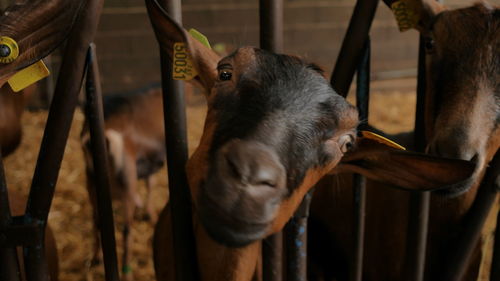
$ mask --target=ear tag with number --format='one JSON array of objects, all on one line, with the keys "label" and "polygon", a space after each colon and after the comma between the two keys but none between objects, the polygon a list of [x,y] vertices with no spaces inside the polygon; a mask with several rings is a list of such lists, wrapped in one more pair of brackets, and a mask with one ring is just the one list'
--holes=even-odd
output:
[{"label": "ear tag with number", "polygon": [[390,6],[396,18],[398,25],[400,31],[403,32],[410,29],[415,27],[420,19],[420,15],[416,12],[417,10],[412,3],[408,0],[400,0],[395,2]]},{"label": "ear tag with number", "polygon": [[42,60],[41,60],[23,69],[15,74],[7,81],[11,87],[14,92],[18,92],[44,78],[48,76],[50,73],[48,69],[45,65]]},{"label": "ear tag with number", "polygon": [[[181,42],[176,42],[178,43],[174,43],[173,50],[173,63],[172,74],[174,80],[190,80],[194,78],[198,73],[195,67],[192,59],[189,53],[185,43]],[[211,48],[208,40],[206,36],[194,29],[190,29],[189,34],[195,39],[207,47]]]},{"label": "ear tag with number", "polygon": [[395,142],[377,134],[369,131],[361,131],[362,138],[364,138],[376,141],[377,142],[381,143],[394,148],[402,150],[406,150],[406,148],[400,145]]}]

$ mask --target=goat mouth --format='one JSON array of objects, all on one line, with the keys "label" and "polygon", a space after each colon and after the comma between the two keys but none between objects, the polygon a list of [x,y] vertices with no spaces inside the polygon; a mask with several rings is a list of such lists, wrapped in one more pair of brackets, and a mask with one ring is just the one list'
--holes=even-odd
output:
[{"label": "goat mouth", "polygon": [[452,199],[464,194],[470,190],[474,185],[480,184],[478,181],[483,170],[481,163],[479,159],[481,158],[477,154],[469,161],[475,164],[475,169],[472,175],[467,179],[461,182],[456,183],[445,188],[433,191],[435,195],[448,199]]},{"label": "goat mouth", "polygon": [[222,210],[221,210],[216,206],[201,204],[199,215],[201,222],[210,237],[220,244],[233,248],[243,247],[252,243],[253,242],[263,238],[267,232],[270,223],[264,222],[255,222],[243,221],[231,215],[227,214],[221,215]]},{"label": "goat mouth", "polygon": [[243,247],[263,238],[267,233],[272,221],[272,220],[253,221],[243,219],[236,216],[237,212],[233,212],[226,210],[223,208],[209,196],[201,196],[199,199],[199,210],[198,215],[203,226],[211,238],[220,244],[233,248]]}]

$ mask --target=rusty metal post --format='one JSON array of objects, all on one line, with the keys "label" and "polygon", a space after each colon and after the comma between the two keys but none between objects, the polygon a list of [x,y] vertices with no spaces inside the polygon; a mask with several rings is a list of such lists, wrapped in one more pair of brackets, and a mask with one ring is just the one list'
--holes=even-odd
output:
[{"label": "rusty metal post", "polygon": [[[414,281],[422,281],[424,277],[425,263],[429,215],[430,199],[430,192],[412,192],[410,199],[410,211],[407,242],[407,253],[406,268],[408,273],[407,280]],[[415,149],[422,152],[425,148],[425,138],[422,137],[425,133],[423,118],[425,110],[424,108],[426,91],[425,56],[424,41],[421,36],[419,44],[418,66],[417,89],[417,105],[414,131],[415,141]]]},{"label": "rusty metal post", "polygon": [[[494,242],[493,255],[491,269],[490,276],[490,280],[492,281],[496,280],[500,280],[500,210],[497,215],[497,220],[495,233]],[[500,190],[497,190],[497,192],[500,192]]]},{"label": "rusty metal post", "polygon": [[112,204],[110,192],[110,185],[108,157],[104,132],[104,120],[102,94],[99,70],[97,61],[95,45],[92,43],[89,48],[87,56],[87,68],[86,83],[85,87],[86,91],[86,101],[85,112],[88,123],[90,135],[90,141],[95,178],[94,183],[97,206],[97,212],[99,216],[99,226],[104,262],[106,281],[119,281],[113,215]]},{"label": "rusty metal post", "polygon": [[[51,204],[59,171],[75,108],[77,104],[79,91],[80,91],[84,74],[85,62],[88,47],[95,34],[103,4],[103,0],[89,0],[79,16],[71,33],[68,40],[53,100],[50,109],[30,191],[25,218],[25,224],[37,224],[43,230],[46,225],[48,214]],[[26,246],[24,250],[26,273],[28,281],[35,280],[49,280],[44,252],[43,244],[35,246]]]},{"label": "rusty metal post", "polygon": [[[465,273],[468,268],[470,258],[480,239],[483,227],[489,213],[496,200],[500,187],[500,153],[497,152],[493,159],[490,163],[482,182],[475,200],[464,221],[464,227],[457,240],[455,246],[450,249],[452,251],[448,257],[442,276],[439,280],[459,281],[463,279]],[[496,268],[492,267],[492,272]],[[490,280],[500,280],[494,278]]]},{"label": "rusty metal post", "polygon": [[349,91],[350,86],[355,72],[363,53],[365,43],[368,37],[371,26],[379,1],[377,0],[358,0],[356,4],[345,36],[331,77],[331,84],[335,91],[342,96],[346,97]]},{"label": "rusty metal post", "polygon": [[[0,232],[0,280],[19,281],[21,277],[16,248],[15,246],[10,247],[5,244],[6,236],[1,230]],[[3,165],[3,161],[0,150],[0,230],[5,229],[7,227],[12,223],[12,219],[10,210],[10,206],[8,198],[8,192],[5,177]]]},{"label": "rusty metal post", "polygon": [[[350,280],[355,281],[362,281],[363,265],[364,237],[365,223],[366,188],[366,178],[359,174],[354,174],[353,182],[354,216],[355,220],[354,225],[354,230],[355,242],[353,246],[354,255],[351,263],[350,276]],[[360,129],[367,125],[368,120],[369,104],[370,68],[370,39],[368,38],[365,44],[363,53],[357,72],[356,102],[359,113],[359,117],[362,122],[360,126]]]},{"label": "rusty metal post", "polygon": [[309,214],[309,209],[313,193],[311,189],[305,196],[294,215],[290,220],[285,227],[286,239],[286,265],[287,270],[286,279],[288,281],[307,281],[307,222]]},{"label": "rusty metal post", "polygon": [[[188,186],[186,173],[185,169],[188,156],[184,87],[183,82],[172,79],[172,65],[168,58],[168,54],[164,53],[160,48],[162,87],[163,94],[164,122],[166,134],[166,147],[168,174],[170,197],[169,203],[171,207],[173,245],[175,265],[175,277],[177,281],[194,281],[199,280],[199,277],[196,254],[196,245],[192,222],[191,196]],[[171,17],[180,24],[182,23],[181,4],[180,0],[172,0],[170,1],[163,0],[158,1]]]},{"label": "rusty metal post", "polygon": [[[283,53],[283,0],[259,0],[260,37],[260,48],[277,53]],[[279,232],[265,239],[262,244],[263,265],[263,281],[279,281],[283,280],[282,273],[283,264],[282,266],[283,259],[282,255],[283,251],[283,233]]]}]

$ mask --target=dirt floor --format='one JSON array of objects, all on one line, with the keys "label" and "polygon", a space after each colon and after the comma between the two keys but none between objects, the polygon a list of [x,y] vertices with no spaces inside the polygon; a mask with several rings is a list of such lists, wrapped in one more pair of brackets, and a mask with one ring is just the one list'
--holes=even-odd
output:
[{"label": "dirt floor", "polygon": [[[49,222],[53,228],[57,239],[61,270],[60,277],[61,281],[104,280],[103,267],[99,266],[91,269],[89,263],[91,258],[93,241],[92,236],[91,211],[85,187],[84,161],[80,145],[79,136],[83,120],[83,114],[78,110],[75,115],[71,132],[65,152],[54,199],[49,217]],[[12,155],[5,160],[6,175],[9,187],[27,194],[34,168],[47,115],[47,112],[26,112],[23,118],[24,134],[21,147]],[[373,93],[371,99],[370,122],[390,133],[400,132],[412,129],[414,121],[414,113],[415,95],[411,92],[404,92],[387,91]],[[137,220],[132,227],[133,247],[131,251],[133,257],[132,264],[135,280],[154,280],[153,264],[151,246],[153,227],[149,222]],[[201,134],[205,112],[205,105],[200,97],[192,96],[188,101],[189,147],[191,152],[194,149]],[[164,169],[156,175],[158,186],[154,189],[155,207],[159,212],[166,202],[168,197],[166,170]],[[118,252],[120,257],[121,251],[121,233],[122,223],[119,202],[115,202],[115,206]],[[484,247],[492,249],[493,216],[485,233],[489,240],[489,244]],[[140,190],[144,193],[145,189],[142,185]],[[485,276],[481,280],[488,280]]]}]

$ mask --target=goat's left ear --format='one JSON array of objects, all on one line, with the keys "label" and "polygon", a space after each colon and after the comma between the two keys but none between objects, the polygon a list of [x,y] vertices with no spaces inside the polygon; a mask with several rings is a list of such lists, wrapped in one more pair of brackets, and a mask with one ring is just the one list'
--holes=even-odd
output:
[{"label": "goat's left ear", "polygon": [[333,171],[333,173],[349,172],[354,172],[362,174],[372,179],[401,187],[410,190],[419,190],[421,191],[443,189],[462,184],[470,179],[475,169],[475,165],[468,161],[444,158],[413,152],[404,151],[370,139],[362,138],[358,142],[356,148],[352,151],[346,154],[338,165]]},{"label": "goat's left ear", "polygon": [[187,49],[195,67],[198,73],[195,79],[208,91],[211,89],[217,76],[216,67],[220,57],[212,50],[195,39],[181,26],[165,12],[156,0],[146,0],[146,5],[151,22],[155,31],[156,36],[160,46],[168,56],[172,63],[174,43],[184,43]]}]

